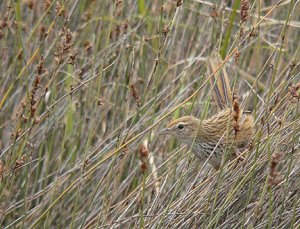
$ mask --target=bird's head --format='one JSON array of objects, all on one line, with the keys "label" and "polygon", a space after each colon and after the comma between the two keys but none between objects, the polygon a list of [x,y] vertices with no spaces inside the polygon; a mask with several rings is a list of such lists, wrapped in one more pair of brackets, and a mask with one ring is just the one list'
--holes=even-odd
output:
[{"label": "bird's head", "polygon": [[159,133],[161,134],[165,134],[170,135],[175,137],[182,142],[187,144],[191,144],[198,131],[199,126],[199,122],[200,123],[198,119],[191,116],[183,116],[168,123],[168,125]]}]

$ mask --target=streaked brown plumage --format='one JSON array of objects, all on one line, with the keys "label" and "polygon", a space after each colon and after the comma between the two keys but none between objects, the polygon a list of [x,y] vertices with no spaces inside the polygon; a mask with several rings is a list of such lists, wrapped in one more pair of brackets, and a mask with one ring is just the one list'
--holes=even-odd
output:
[{"label": "streaked brown plumage", "polygon": [[227,159],[233,159],[236,155],[236,151],[246,146],[253,132],[253,120],[251,116],[244,114],[242,115],[238,124],[239,130],[236,132],[233,127],[234,120],[233,117],[233,111],[228,108],[211,117],[208,119],[202,121],[192,116],[184,116],[170,122],[164,131],[164,133],[174,136],[183,143],[187,144],[198,157],[203,160],[209,158],[208,162],[216,169],[220,167],[223,156],[227,149]]},{"label": "streaked brown plumage", "polygon": [[[216,169],[220,168],[222,160],[226,152],[227,159],[232,159],[236,156],[240,149],[244,148],[248,143],[252,134],[254,125],[252,115],[244,114],[240,108],[233,110],[232,108],[228,108],[228,105],[232,103],[230,98],[232,97],[226,70],[224,69],[217,72],[214,77],[217,82],[211,81],[214,89],[214,97],[218,105],[222,110],[218,113],[207,119],[202,121],[192,116],[187,116],[181,117],[170,122],[162,132],[173,136],[183,143],[187,144],[198,157],[202,160],[208,159],[208,162]],[[218,53],[214,52],[208,60],[208,71],[212,73],[222,61],[222,60]]]}]

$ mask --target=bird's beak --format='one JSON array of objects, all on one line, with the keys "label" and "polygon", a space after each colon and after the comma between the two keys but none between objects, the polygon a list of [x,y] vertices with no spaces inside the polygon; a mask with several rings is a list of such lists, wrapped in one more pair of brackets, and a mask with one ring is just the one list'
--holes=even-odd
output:
[{"label": "bird's beak", "polygon": [[159,135],[164,135],[169,133],[169,129],[167,128],[162,129],[159,133]]}]

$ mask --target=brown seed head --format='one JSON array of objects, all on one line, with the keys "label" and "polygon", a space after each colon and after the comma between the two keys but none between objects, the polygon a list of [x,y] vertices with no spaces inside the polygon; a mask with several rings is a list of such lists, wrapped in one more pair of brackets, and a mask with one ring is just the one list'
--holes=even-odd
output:
[{"label": "brown seed head", "polygon": [[242,0],[241,7],[241,22],[243,23],[247,21],[249,17],[249,15],[250,5],[248,0]]},{"label": "brown seed head", "polygon": [[139,156],[141,160],[144,160],[146,157],[146,160],[149,154],[149,151],[148,150],[144,144],[141,144],[139,147]]}]

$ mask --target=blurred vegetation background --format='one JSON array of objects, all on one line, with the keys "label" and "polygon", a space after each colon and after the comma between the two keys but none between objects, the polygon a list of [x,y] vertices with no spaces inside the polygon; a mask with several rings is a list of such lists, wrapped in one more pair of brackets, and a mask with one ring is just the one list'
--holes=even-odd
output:
[{"label": "blurred vegetation background", "polygon": [[[0,221],[3,228],[235,228],[297,228],[300,224],[300,168],[299,161],[300,133],[299,100],[300,78],[299,68],[300,6],[299,1],[287,0],[249,1],[245,0],[225,1],[177,0],[118,0],[114,1],[102,0],[43,0],[7,0],[0,3]],[[231,83],[245,109],[251,111],[255,118],[256,128],[251,147],[245,151],[246,160],[242,163],[229,163],[219,171],[215,171],[208,165],[199,161],[186,147],[173,139],[157,134],[170,119],[189,114],[199,117],[207,117],[217,111],[216,106],[211,98],[211,88],[207,81],[206,58],[214,50],[218,50],[225,60]]]}]

